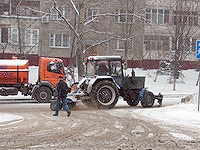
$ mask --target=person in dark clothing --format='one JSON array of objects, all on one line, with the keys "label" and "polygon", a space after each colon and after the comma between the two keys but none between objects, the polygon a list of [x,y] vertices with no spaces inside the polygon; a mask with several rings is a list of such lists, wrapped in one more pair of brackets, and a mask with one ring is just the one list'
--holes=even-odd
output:
[{"label": "person in dark clothing", "polygon": [[64,107],[64,110],[67,111],[68,116],[70,116],[71,112],[71,111],[67,103],[66,99],[69,88],[66,82],[65,83],[62,76],[60,76],[59,79],[59,81],[56,86],[57,98],[57,102],[55,115],[54,113],[53,116],[58,116],[59,108],[60,110],[60,106],[61,100]]}]

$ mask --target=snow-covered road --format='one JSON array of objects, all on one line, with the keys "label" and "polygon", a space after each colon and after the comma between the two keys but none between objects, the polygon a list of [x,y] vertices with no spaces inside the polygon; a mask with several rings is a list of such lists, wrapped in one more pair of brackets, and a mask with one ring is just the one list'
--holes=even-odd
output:
[{"label": "snow-covered road", "polygon": [[[185,78],[177,82],[175,92],[173,89],[173,85],[168,83],[167,79],[169,79],[167,75],[158,76],[157,80],[158,81],[154,82],[155,74],[156,70],[147,70],[135,69],[136,75],[141,75],[146,77],[146,87],[155,94],[157,94],[160,92],[164,95],[163,104],[161,108],[155,103],[153,108],[143,108],[139,105],[130,109],[128,105],[120,98],[115,108],[109,111],[110,114],[119,116],[125,114],[132,114],[133,117],[139,118],[161,126],[161,127],[166,128],[167,125],[172,126],[179,126],[180,128],[184,128],[190,130],[190,131],[195,130],[200,130],[200,113],[198,110],[198,86],[196,86],[196,82],[198,77],[198,72],[194,70],[187,70],[183,71]],[[0,108],[0,125],[4,125],[13,121],[16,122],[16,121],[23,120],[23,116],[15,115],[17,114],[10,114],[3,112]],[[190,140],[194,138],[174,131],[169,134],[175,137],[182,139],[186,138],[184,139]],[[16,96],[12,96],[6,97],[8,99],[23,99],[24,97],[20,95]],[[190,101],[185,103],[181,103],[181,99],[190,95]],[[47,104],[40,104],[30,104],[29,106],[31,109],[31,105],[49,105]],[[18,104],[13,104],[12,108],[13,107],[17,107]],[[0,99],[5,99],[4,97],[0,97]],[[29,96],[25,98],[30,98]]]}]

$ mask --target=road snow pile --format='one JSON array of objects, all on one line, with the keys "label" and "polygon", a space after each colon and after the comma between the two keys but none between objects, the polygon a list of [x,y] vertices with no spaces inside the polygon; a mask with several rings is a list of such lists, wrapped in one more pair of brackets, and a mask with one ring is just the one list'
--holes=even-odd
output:
[{"label": "road snow pile", "polygon": [[196,128],[196,127],[200,128],[200,113],[198,110],[198,94],[192,94],[194,95],[190,95],[184,98],[182,98],[182,101],[185,101],[176,105],[172,105],[163,107],[156,107],[144,109],[133,109],[133,113],[135,114],[136,113],[145,117],[147,117],[147,119],[154,120],[156,120],[160,122],[169,124],[174,125],[186,126],[187,127]]},{"label": "road snow pile", "polygon": [[196,92],[195,94],[189,95],[181,99],[181,103],[195,104],[199,103],[198,102],[198,95]]},{"label": "road snow pile", "polygon": [[0,113],[0,126],[2,126],[6,124],[10,124],[18,122],[24,119],[22,118],[24,117],[17,115],[5,113]]}]

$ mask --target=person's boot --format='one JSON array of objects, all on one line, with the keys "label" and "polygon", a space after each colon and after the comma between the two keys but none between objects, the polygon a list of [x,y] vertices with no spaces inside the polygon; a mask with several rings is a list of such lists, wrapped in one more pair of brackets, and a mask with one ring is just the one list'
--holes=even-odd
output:
[{"label": "person's boot", "polygon": [[58,112],[55,112],[56,113],[52,115],[54,116],[58,116]]},{"label": "person's boot", "polygon": [[71,112],[67,112],[68,116],[67,114],[68,118],[71,114]]}]

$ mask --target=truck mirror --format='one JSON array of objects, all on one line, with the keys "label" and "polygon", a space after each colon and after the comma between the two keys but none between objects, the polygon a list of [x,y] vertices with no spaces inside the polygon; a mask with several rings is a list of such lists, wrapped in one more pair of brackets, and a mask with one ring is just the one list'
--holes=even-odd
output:
[{"label": "truck mirror", "polygon": [[122,64],[124,69],[126,70],[127,69],[127,65],[128,64],[124,63]]},{"label": "truck mirror", "polygon": [[135,79],[135,72],[133,68],[131,74],[133,79],[134,77]]}]

